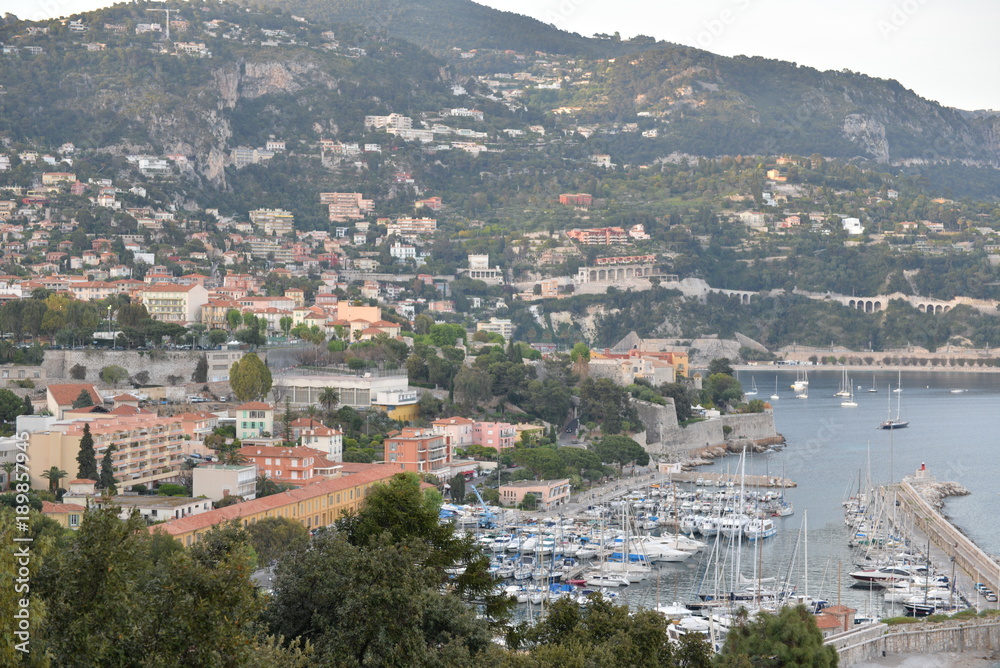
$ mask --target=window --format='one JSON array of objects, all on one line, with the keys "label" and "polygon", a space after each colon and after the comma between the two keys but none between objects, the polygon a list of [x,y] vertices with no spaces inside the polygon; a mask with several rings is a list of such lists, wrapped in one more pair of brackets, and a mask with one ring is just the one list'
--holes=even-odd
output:
[{"label": "window", "polygon": [[71,528],[79,526],[80,520],[80,514],[70,514],[68,518],[68,523]]}]

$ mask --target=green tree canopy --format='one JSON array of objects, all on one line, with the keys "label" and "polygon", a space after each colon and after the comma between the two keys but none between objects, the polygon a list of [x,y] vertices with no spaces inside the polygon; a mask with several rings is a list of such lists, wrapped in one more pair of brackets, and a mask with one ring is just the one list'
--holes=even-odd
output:
[{"label": "green tree canopy", "polygon": [[115,387],[129,376],[128,370],[118,365],[109,365],[102,368],[100,372],[100,379],[104,382]]},{"label": "green tree canopy", "polygon": [[230,386],[234,395],[239,401],[244,402],[259,400],[266,396],[272,385],[272,376],[270,371],[257,354],[252,352],[245,355],[231,366],[230,373]]},{"label": "green tree canopy", "polygon": [[649,455],[639,443],[630,438],[619,435],[611,435],[603,438],[596,446],[595,451],[604,463],[615,463],[621,465],[633,462],[643,467],[649,463]]},{"label": "green tree canopy", "polygon": [[266,517],[247,527],[250,542],[263,566],[274,561],[280,561],[284,556],[308,546],[309,541],[309,532],[301,523],[293,519],[284,517]]},{"label": "green tree canopy", "polygon": [[815,618],[802,605],[794,607],[785,607],[777,614],[762,612],[751,621],[747,621],[744,610],[742,620],[728,634],[722,651],[716,661],[717,666],[805,666],[821,668],[838,666],[838,656],[835,648],[823,644],[823,636],[817,626]]},{"label": "green tree canopy", "polygon": [[89,423],[85,423],[77,457],[78,467],[77,478],[99,481],[99,475],[94,446],[94,442]]},{"label": "green tree canopy", "polygon": [[0,421],[9,423],[14,421],[17,416],[24,414],[30,414],[31,410],[25,411],[26,407],[30,407],[30,399],[26,403],[27,397],[23,400],[10,390],[3,387],[0,391]]},{"label": "green tree canopy", "polygon": [[83,388],[76,399],[72,402],[71,406],[73,409],[86,408],[94,405],[93,399],[91,393],[85,388]]}]

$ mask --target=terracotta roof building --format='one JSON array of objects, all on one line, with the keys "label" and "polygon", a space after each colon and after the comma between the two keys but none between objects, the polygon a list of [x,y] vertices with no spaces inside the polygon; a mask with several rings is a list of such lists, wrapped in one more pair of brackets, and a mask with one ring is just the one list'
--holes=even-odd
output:
[{"label": "terracotta roof building", "polygon": [[231,520],[240,520],[245,527],[267,517],[286,517],[299,522],[308,529],[329,525],[339,518],[342,511],[356,511],[373,485],[387,480],[400,471],[398,467],[383,465],[365,465],[365,469],[352,474],[289,491],[164,523],[152,527],[151,531],[161,531],[179,540],[188,546],[198,541],[200,536],[217,524]]},{"label": "terracotta roof building", "polygon": [[59,419],[63,418],[65,411],[70,410],[82,391],[87,391],[91,397],[94,406],[99,406],[103,404],[103,399],[93,384],[83,383],[76,384],[50,384],[47,388],[47,407],[50,413]]}]

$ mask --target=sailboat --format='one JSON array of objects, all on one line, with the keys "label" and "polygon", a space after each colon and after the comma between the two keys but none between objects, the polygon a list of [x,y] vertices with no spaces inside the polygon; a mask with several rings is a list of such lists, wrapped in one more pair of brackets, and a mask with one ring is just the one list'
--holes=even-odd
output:
[{"label": "sailboat", "polygon": [[871,393],[877,393],[878,391],[875,375],[873,373],[873,378],[872,385],[867,391]]},{"label": "sailboat", "polygon": [[[847,397],[841,403],[841,407],[857,407],[858,405],[855,399],[853,386],[848,393]],[[850,386],[850,381],[848,381],[848,386]]]},{"label": "sailboat", "polygon": [[778,378],[776,375],[775,380],[775,390],[774,394],[772,394],[770,398],[772,401],[780,399],[780,398],[777,392],[778,392]]},{"label": "sailboat", "polygon": [[755,378],[753,376],[751,380],[752,386],[750,390],[744,392],[744,396],[755,396],[759,393],[755,382]]},{"label": "sailboat", "polygon": [[846,366],[843,370],[843,374],[839,390],[835,393],[834,397],[851,397],[851,388],[850,381],[847,374]]},{"label": "sailboat", "polygon": [[900,393],[902,392],[901,381],[901,369],[898,373],[897,387],[892,391],[895,393]]},{"label": "sailboat", "polygon": [[809,384],[806,370],[801,370],[797,372],[797,377],[795,382],[791,385],[791,389],[792,389],[798,392],[804,390]]},{"label": "sailboat", "polygon": [[901,388],[897,388],[892,392],[897,393],[897,410],[896,417],[892,419],[891,410],[891,394],[888,398],[889,402],[887,415],[887,419],[879,424],[879,428],[892,430],[895,429],[900,429],[908,427],[908,421],[904,421],[900,419],[900,403],[901,397],[897,392],[901,392]]}]

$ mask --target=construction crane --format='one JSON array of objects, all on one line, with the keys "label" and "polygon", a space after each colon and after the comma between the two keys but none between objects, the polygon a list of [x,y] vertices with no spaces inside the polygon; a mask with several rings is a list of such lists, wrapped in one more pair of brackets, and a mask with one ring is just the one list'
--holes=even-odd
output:
[{"label": "construction crane", "polygon": [[169,8],[164,9],[148,9],[145,11],[154,12],[164,12],[166,15],[166,40],[169,41],[170,39],[170,12],[173,11]]},{"label": "construction crane", "polygon": [[478,500],[482,511],[482,515],[479,521],[479,527],[487,529],[492,529],[496,528],[495,515],[488,507],[479,491],[475,485],[470,485],[471,488]]}]

